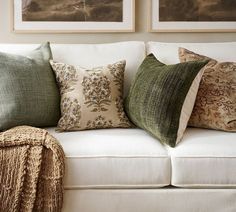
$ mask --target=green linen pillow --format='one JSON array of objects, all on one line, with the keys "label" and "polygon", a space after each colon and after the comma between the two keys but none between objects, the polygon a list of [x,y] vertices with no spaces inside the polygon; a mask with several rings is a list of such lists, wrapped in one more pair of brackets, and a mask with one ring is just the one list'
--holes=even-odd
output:
[{"label": "green linen pillow", "polygon": [[52,55],[49,42],[32,51],[28,56],[23,56],[4,53],[0,53],[0,130],[4,130],[21,125],[27,125],[39,127],[54,126],[56,125],[60,117],[60,97],[54,74],[48,61],[52,58]]},{"label": "green linen pillow", "polygon": [[166,65],[157,60],[153,54],[148,55],[139,68],[134,81],[131,87],[127,98],[125,104],[126,111],[131,121],[137,126],[146,130],[155,137],[159,139],[163,143],[167,144],[173,147],[181,140],[185,130],[194,105],[198,89],[203,72],[201,70],[208,62],[208,60],[182,63],[174,65]]}]

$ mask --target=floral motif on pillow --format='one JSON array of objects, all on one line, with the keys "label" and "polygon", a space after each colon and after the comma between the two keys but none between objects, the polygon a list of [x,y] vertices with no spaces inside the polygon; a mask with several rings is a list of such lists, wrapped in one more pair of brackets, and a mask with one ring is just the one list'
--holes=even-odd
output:
[{"label": "floral motif on pillow", "polygon": [[123,104],[123,89],[125,65],[126,65],[125,61],[121,61],[113,64],[102,67],[98,67],[90,69],[86,69],[81,67],[75,67],[71,65],[56,62],[51,60],[50,63],[55,73],[60,90],[61,96],[61,117],[58,124],[58,131],[70,131],[105,128],[125,128],[132,127],[124,111]]}]

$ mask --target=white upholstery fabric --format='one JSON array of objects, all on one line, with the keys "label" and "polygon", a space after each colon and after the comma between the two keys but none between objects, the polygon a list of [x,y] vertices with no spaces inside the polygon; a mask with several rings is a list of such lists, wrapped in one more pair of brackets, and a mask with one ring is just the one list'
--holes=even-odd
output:
[{"label": "white upholstery fabric", "polygon": [[[167,147],[172,160],[172,185],[182,187],[236,187],[236,134],[210,130],[192,129],[188,129],[183,139],[178,146],[174,149]],[[161,61],[167,64],[179,63],[178,52],[178,47],[183,47],[200,54],[222,61],[236,61],[236,42],[220,43],[172,43],[148,42],[147,47],[147,52],[148,54],[152,53]]]},{"label": "white upholstery fabric", "polygon": [[63,133],[56,133],[54,129],[52,128],[48,131],[57,138],[63,147],[66,155],[66,160],[67,166],[65,184],[65,188],[145,188],[151,187],[152,188],[165,186],[170,184],[170,158],[168,157],[166,149],[156,140],[144,131],[139,129],[115,129],[93,130]]},{"label": "white upholstery fabric", "polygon": [[236,133],[231,133],[212,130],[200,129],[188,128],[182,141],[182,142],[178,144],[176,148],[172,148],[168,147],[168,151],[171,156],[172,161],[172,185],[182,187],[208,187],[206,188],[215,187],[236,187]]},{"label": "white upholstery fabric", "polygon": [[[80,66],[87,68],[98,66],[102,66],[120,61],[121,60],[126,60],[125,83],[125,94],[127,94],[130,84],[139,66],[142,62],[146,54],[144,42],[139,42],[131,41],[129,42],[125,42],[106,44],[51,44],[52,51],[54,60],[60,62],[66,63],[71,65]],[[23,54],[23,55],[39,46],[39,44],[0,44],[0,51],[5,52],[17,54]]]},{"label": "white upholstery fabric", "polygon": [[230,62],[236,61],[236,56],[235,52],[236,50],[236,42],[216,43],[170,43],[152,42],[148,42],[147,45],[147,52],[148,54],[153,53],[160,61],[165,63],[168,64],[172,64],[179,63],[178,53],[178,49],[179,47],[183,47],[200,54],[219,60],[219,61]]},{"label": "white upholstery fabric", "polygon": [[65,197],[63,212],[236,212],[236,203],[235,199],[236,195],[236,190],[230,189],[175,189],[163,188],[161,189],[139,189],[125,190],[127,189],[119,190],[65,190]]},{"label": "white upholstery fabric", "polygon": [[[138,129],[120,129],[98,130],[64,133],[55,133],[54,128],[49,131],[61,142],[66,154],[67,172],[65,185],[67,189],[86,188],[153,188],[169,185],[171,180],[173,185],[183,187],[236,187],[236,134],[215,131],[196,129],[188,129],[182,141],[175,149],[169,148],[165,149],[158,141],[143,131]],[[145,46],[144,42],[120,42],[122,43],[104,44],[51,44],[54,60],[78,66],[78,65],[90,68],[96,66],[105,65],[125,59],[127,62],[125,79],[125,92],[127,93],[131,81],[137,71],[145,56]],[[147,45],[147,53],[154,53],[158,59],[167,64],[178,63],[178,47],[184,47],[195,52],[211,57],[220,61],[236,61],[236,42],[228,43],[169,43],[149,42]],[[141,205],[142,202],[150,203],[150,212],[155,211],[169,211],[167,210],[160,210],[156,204],[156,195],[147,197],[136,195],[137,199],[132,199],[132,194],[139,190],[133,190],[127,198],[127,202],[121,197],[120,201],[124,201],[124,206],[113,211],[122,211],[126,207],[132,209],[128,212],[137,211],[147,211],[142,210],[145,204]],[[26,54],[40,45],[38,44],[0,44],[0,51],[17,54]],[[225,210],[219,204],[212,205],[212,210],[195,210],[199,211],[234,211],[231,206],[235,201],[230,203],[227,194],[225,203],[229,203]],[[224,192],[220,193],[216,192],[216,196],[211,197],[218,203],[217,200],[223,197]],[[101,196],[102,202],[115,192],[111,190],[111,193],[108,192]],[[188,199],[189,192],[194,190],[177,190],[183,192],[183,197]],[[81,203],[80,199],[84,194],[74,192],[78,198],[78,204]],[[111,204],[110,209],[117,205],[118,200],[115,198]],[[82,212],[92,211],[93,212],[107,210],[93,210],[86,205],[87,209]],[[217,190],[209,190],[205,193],[207,199],[210,193]],[[164,190],[157,192],[163,192],[163,194],[168,194],[173,192]],[[205,197],[200,191],[198,198]],[[94,193],[92,198],[100,198]],[[174,201],[170,197],[169,202]],[[196,204],[196,208],[202,206]],[[181,208],[177,204],[176,209]],[[74,193],[70,193],[72,198]],[[191,211],[186,209],[181,211]],[[175,203],[178,204],[177,198]],[[76,200],[73,204],[77,204]],[[149,191],[152,195],[152,190]],[[87,202],[89,205],[89,198]]]}]

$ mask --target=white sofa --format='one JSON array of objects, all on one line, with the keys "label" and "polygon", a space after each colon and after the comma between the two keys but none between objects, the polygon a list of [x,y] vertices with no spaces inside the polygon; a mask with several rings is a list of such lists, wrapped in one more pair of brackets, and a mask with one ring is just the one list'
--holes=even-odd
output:
[{"label": "white sofa", "polygon": [[[174,148],[164,146],[146,132],[140,129],[115,129],[93,130],[76,132],[56,133],[54,128],[47,129],[59,140],[63,147],[66,155],[65,199],[63,212],[236,212],[236,133],[229,133],[211,130],[188,128],[182,142]],[[150,42],[146,45],[142,42],[124,42],[120,43],[91,45],[69,44],[52,44],[53,59],[74,65],[89,67],[111,63],[124,59],[128,62],[125,77],[125,95],[127,94],[130,84],[139,66],[147,53],[153,53],[162,61],[168,64],[178,62],[177,48],[181,46],[221,61],[236,61],[236,43],[222,43],[212,44],[200,43],[196,44],[178,43],[179,44]],[[21,54],[25,54],[39,45],[13,44],[0,44],[0,51]]]}]

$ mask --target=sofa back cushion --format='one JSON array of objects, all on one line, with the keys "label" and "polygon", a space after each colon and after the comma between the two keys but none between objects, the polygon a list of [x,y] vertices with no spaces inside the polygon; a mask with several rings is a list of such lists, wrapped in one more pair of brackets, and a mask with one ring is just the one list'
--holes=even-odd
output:
[{"label": "sofa back cushion", "polygon": [[[51,47],[54,60],[73,65],[74,66],[80,66],[90,69],[97,66],[103,66],[108,64],[112,64],[118,61],[126,60],[126,66],[124,88],[125,96],[129,90],[130,84],[136,73],[138,68],[142,62],[145,57],[145,46],[144,42],[129,41],[131,42],[123,42],[107,44],[51,44]],[[38,47],[38,44],[0,44],[0,51],[10,53],[25,55],[34,49]]]},{"label": "sofa back cushion", "polygon": [[162,62],[168,64],[179,63],[178,50],[179,46],[187,49],[191,51],[197,52],[198,54],[205,55],[218,61],[221,62],[229,61],[234,62],[236,61],[236,55],[235,51],[236,47],[236,42],[214,43],[170,43],[152,42],[148,42],[147,45],[147,52],[148,54],[152,53]]},{"label": "sofa back cushion", "polygon": [[[179,63],[180,61],[178,54],[179,47],[182,47],[192,52],[196,52],[200,55],[194,57],[197,59],[203,59],[205,55],[206,57],[215,59],[220,64],[226,64],[223,62],[233,62],[229,67],[229,63],[226,63],[228,66],[223,68],[220,74],[215,71],[209,74],[209,70],[204,74],[193,113],[189,123],[191,126],[218,129],[230,131],[235,131],[235,115],[232,111],[234,110],[233,106],[235,101],[233,88],[234,86],[234,77],[233,65],[236,61],[236,42],[214,43],[168,43],[152,42],[148,42],[147,47],[147,52],[152,53],[160,60],[165,63],[170,64],[175,63]],[[207,104],[203,103],[203,95],[208,100]],[[224,103],[222,107],[223,100],[230,107],[226,109],[225,105]],[[226,85],[229,78],[231,82],[227,87]],[[183,60],[183,54],[182,56],[182,61],[190,61],[190,55],[188,60]],[[208,75],[207,86],[204,86]],[[209,66],[205,66],[207,68],[213,64],[209,62]],[[215,92],[219,92],[219,88],[221,90],[220,94]],[[218,77],[222,78],[220,82],[219,81]],[[216,67],[219,65],[213,65]],[[216,76],[213,75],[215,72]],[[214,79],[215,81],[213,85]]]}]

